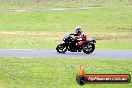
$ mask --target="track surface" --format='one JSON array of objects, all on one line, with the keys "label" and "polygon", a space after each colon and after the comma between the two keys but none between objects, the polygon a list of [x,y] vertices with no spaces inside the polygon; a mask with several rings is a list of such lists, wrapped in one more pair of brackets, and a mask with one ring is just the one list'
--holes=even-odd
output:
[{"label": "track surface", "polygon": [[106,8],[132,8],[132,6],[98,6],[94,7],[90,6],[92,7],[85,7],[71,8],[41,8],[27,9],[19,9],[13,10],[9,9],[11,10],[5,10],[7,9],[4,10],[0,9],[0,12],[26,12],[39,11],[43,11],[56,10],[79,10],[92,9]]},{"label": "track surface", "polygon": [[15,50],[9,49],[1,49],[0,52],[0,57],[25,57],[40,58],[101,58],[116,59],[114,58],[119,59],[132,59],[132,50],[96,50],[91,54],[85,54],[82,52],[78,52],[80,53],[76,52],[72,53],[74,52],[68,52],[64,54],[59,54],[54,50],[19,50],[15,49],[17,50],[13,49]]}]

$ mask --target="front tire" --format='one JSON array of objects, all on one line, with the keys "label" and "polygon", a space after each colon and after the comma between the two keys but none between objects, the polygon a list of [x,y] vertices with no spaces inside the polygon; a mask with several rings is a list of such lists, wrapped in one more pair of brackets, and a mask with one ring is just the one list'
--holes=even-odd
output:
[{"label": "front tire", "polygon": [[67,50],[66,46],[63,44],[59,44],[56,48],[57,52],[60,53],[65,53]]},{"label": "front tire", "polygon": [[88,44],[83,46],[83,52],[87,54],[88,54],[92,53],[95,49],[95,44]]}]

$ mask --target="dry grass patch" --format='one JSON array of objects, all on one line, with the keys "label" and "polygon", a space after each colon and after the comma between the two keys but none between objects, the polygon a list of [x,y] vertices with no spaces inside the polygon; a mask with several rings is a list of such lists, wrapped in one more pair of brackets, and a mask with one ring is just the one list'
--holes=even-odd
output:
[{"label": "dry grass patch", "polygon": [[94,34],[89,36],[96,36],[94,37],[98,40],[112,40],[125,39],[132,39],[132,33],[91,33]]},{"label": "dry grass patch", "polygon": [[[70,33],[66,32],[52,32],[42,31],[44,32],[40,31],[35,32],[37,31],[28,32],[30,31],[0,31],[0,37],[3,38],[3,37],[6,38],[13,38],[17,37],[24,36],[30,37],[36,39],[36,38],[48,40],[62,40],[63,36]],[[95,32],[93,33],[85,33],[89,36],[87,37],[94,37],[98,40],[111,40],[126,39],[132,39],[132,33],[107,33]]]},{"label": "dry grass patch", "polygon": [[10,38],[22,36],[28,36],[34,38],[46,39],[49,40],[47,39],[53,40],[57,40],[62,39],[64,34],[68,34],[64,32],[55,33],[51,32],[47,32],[37,31],[38,32],[34,31],[33,32],[25,31],[0,31],[0,37],[9,37],[7,38],[11,37]]}]

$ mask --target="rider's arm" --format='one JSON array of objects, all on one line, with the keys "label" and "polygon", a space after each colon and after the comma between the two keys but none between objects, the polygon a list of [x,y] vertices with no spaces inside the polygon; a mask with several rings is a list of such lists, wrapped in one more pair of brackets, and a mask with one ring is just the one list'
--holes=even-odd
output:
[{"label": "rider's arm", "polygon": [[79,38],[76,40],[81,41],[82,41],[82,38]]},{"label": "rider's arm", "polygon": [[78,36],[78,34],[74,33],[69,34],[71,35]]}]

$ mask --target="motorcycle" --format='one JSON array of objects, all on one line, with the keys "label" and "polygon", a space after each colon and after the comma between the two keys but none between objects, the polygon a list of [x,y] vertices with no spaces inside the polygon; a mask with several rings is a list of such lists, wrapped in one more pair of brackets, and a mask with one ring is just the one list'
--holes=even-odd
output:
[{"label": "motorcycle", "polygon": [[67,35],[65,35],[63,39],[64,42],[59,44],[60,45],[57,45],[56,49],[58,53],[65,53],[66,51],[75,52],[79,52],[83,51],[84,53],[88,54],[92,53],[95,49],[95,45],[96,41],[94,38],[87,38],[85,42],[85,43],[80,46],[76,46],[76,43],[79,42],[78,38],[74,36],[71,34]]}]

